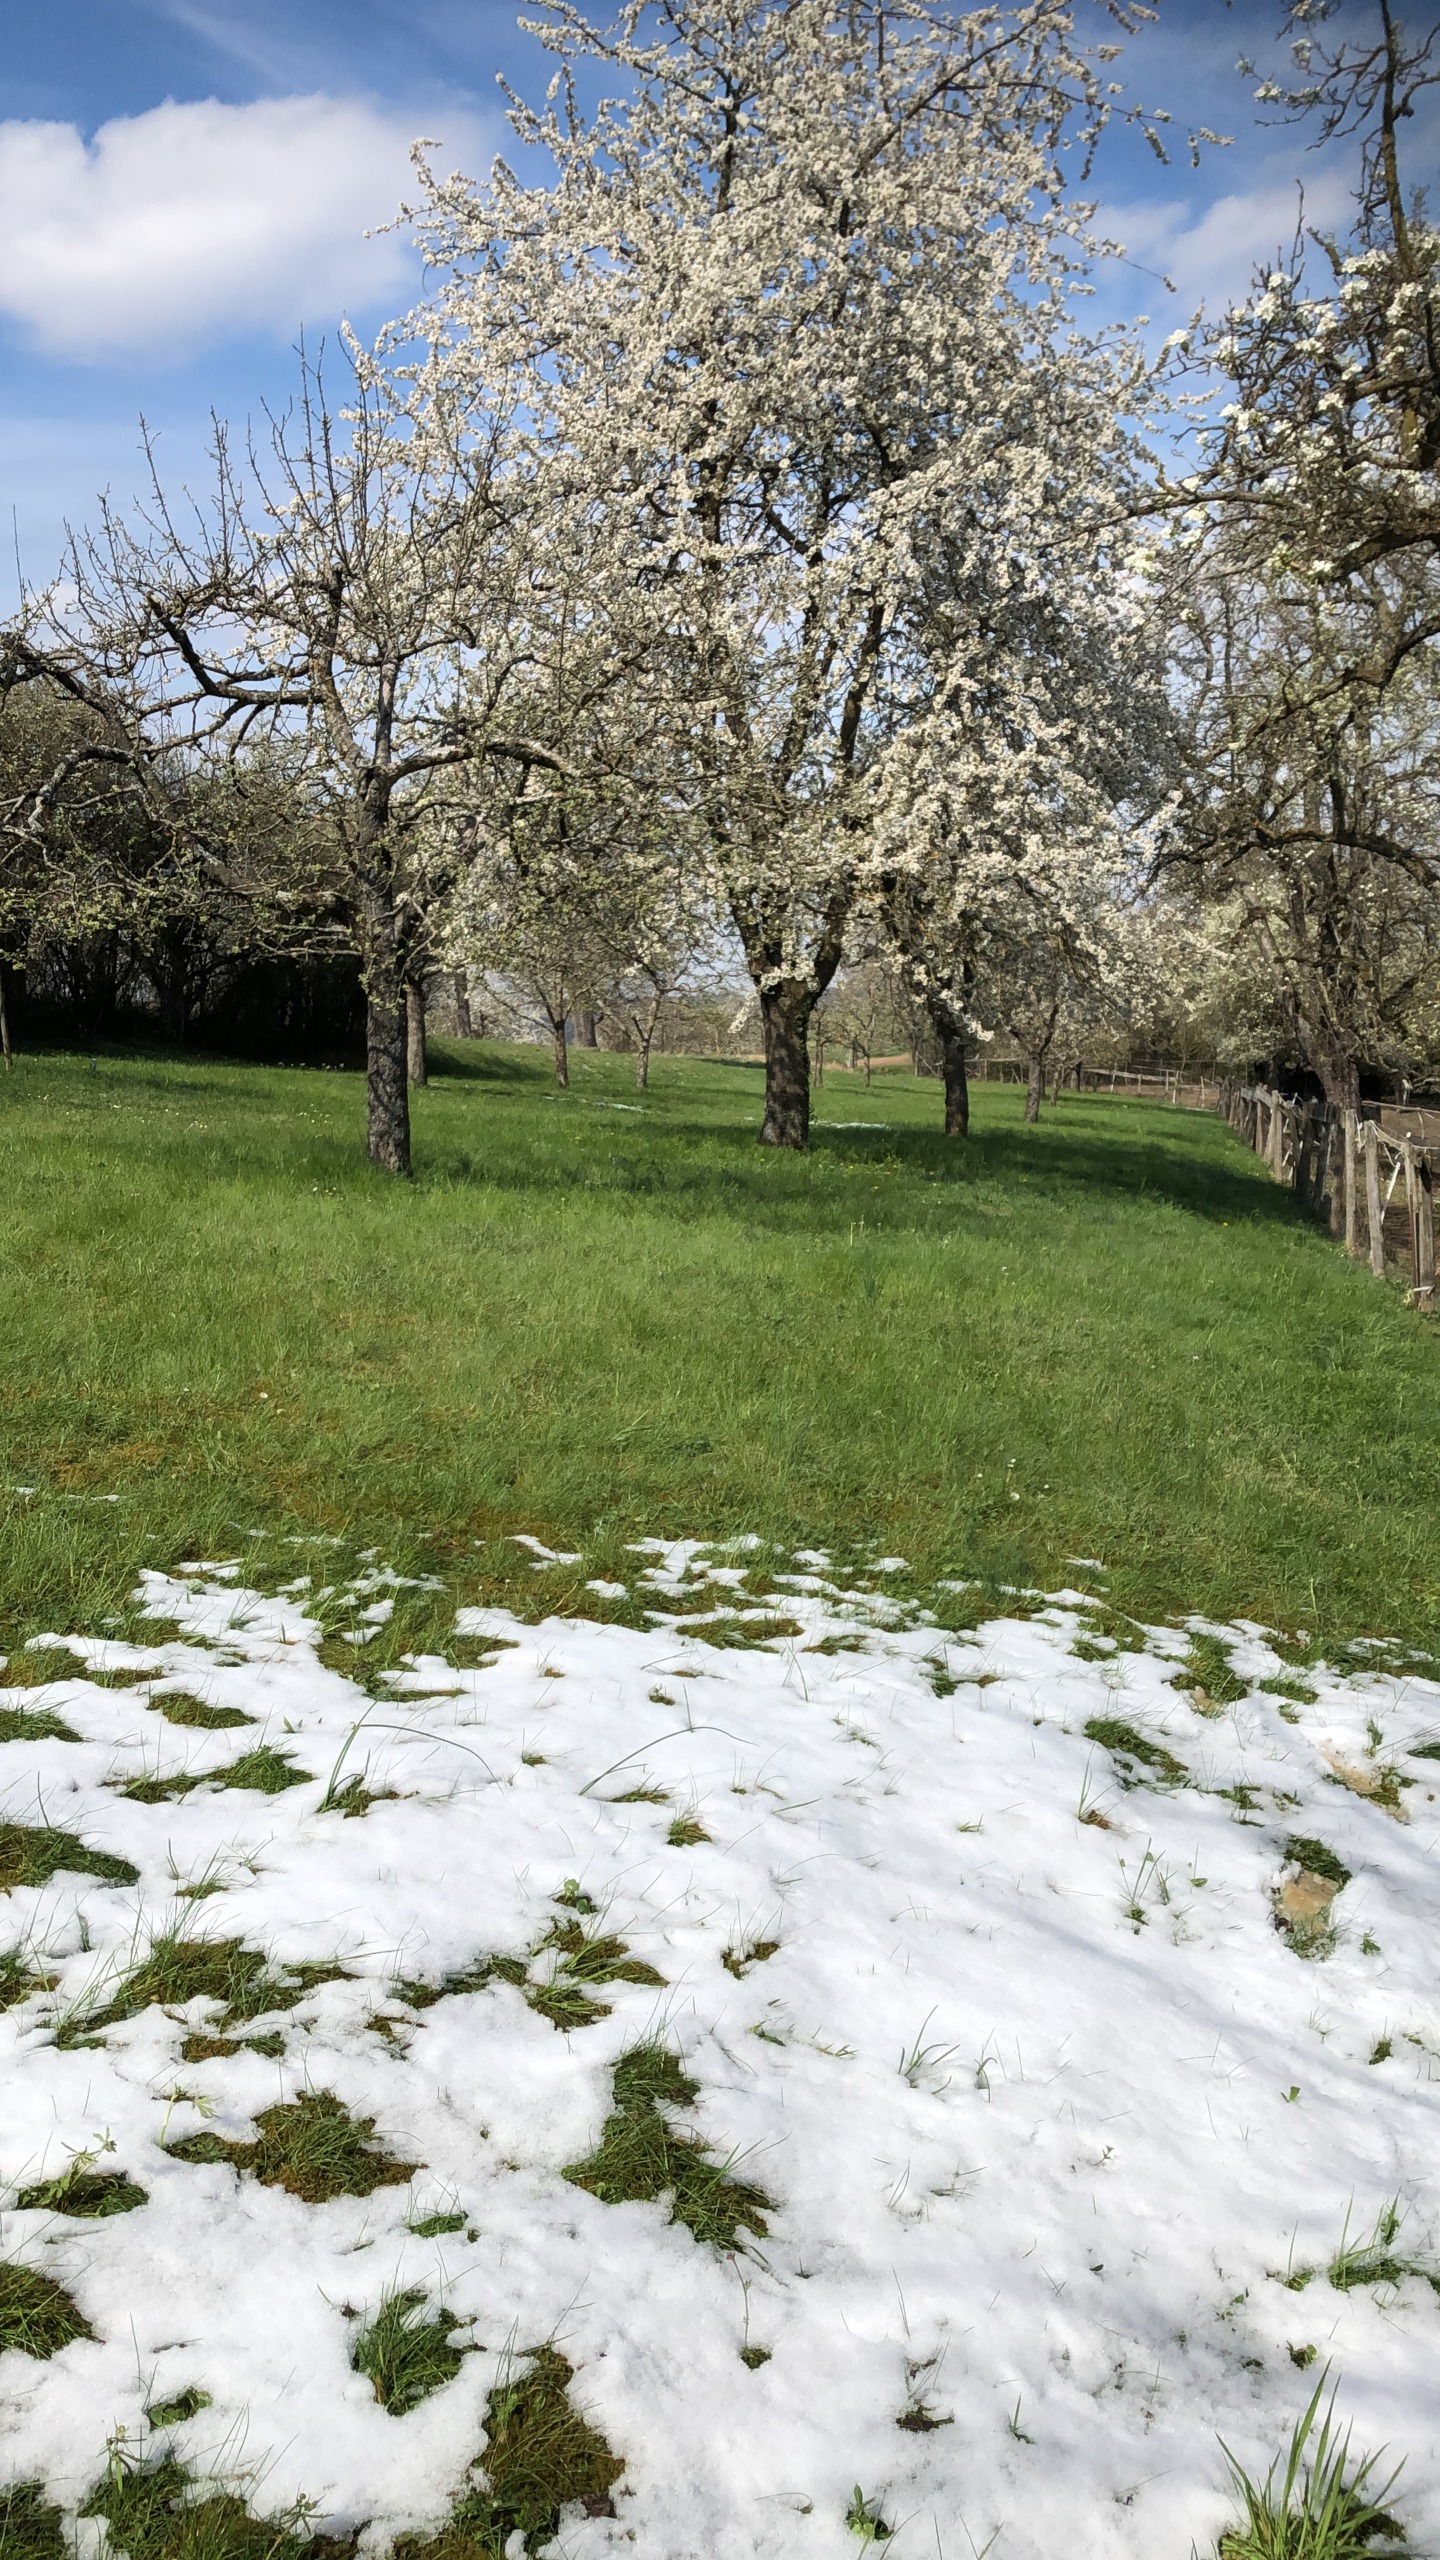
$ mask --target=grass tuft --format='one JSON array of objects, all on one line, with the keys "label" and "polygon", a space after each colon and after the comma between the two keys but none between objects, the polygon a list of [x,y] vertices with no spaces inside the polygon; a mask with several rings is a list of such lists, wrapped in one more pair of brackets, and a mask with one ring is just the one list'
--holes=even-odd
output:
[{"label": "grass tuft", "polygon": [[57,1976],[40,1972],[29,1966],[24,1948],[16,1947],[0,1951],[0,2013],[17,2006],[37,1991],[53,1989],[59,1980]]},{"label": "grass tuft", "polygon": [[752,1966],[769,1960],[779,1949],[781,1942],[765,1939],[755,1939],[726,1947],[721,1958],[722,1966],[737,1980],[743,1979]]},{"label": "grass tuft", "polygon": [[107,1883],[127,1885],[138,1882],[138,1869],[127,1860],[86,1847],[77,1836],[49,1825],[32,1826],[0,1821],[0,1891],[43,1887],[59,1872],[93,1876]]},{"label": "grass tuft", "polygon": [[512,2535],[519,2533],[528,2554],[554,2541],[566,2506],[578,2506],[590,2516],[614,2515],[610,2492],[624,2468],[598,2431],[573,2407],[568,2394],[574,2371],[565,2358],[547,2344],[535,2353],[523,2375],[505,2378],[489,2396],[486,2409],[485,2485],[460,2499],[440,2533],[427,2539],[406,2535],[396,2544],[396,2560],[504,2560]]},{"label": "grass tuft", "polygon": [[1326,1844],[1313,1837],[1302,1835],[1287,1835],[1283,1843],[1283,1855],[1285,1860],[1308,1872],[1319,1876],[1340,1891],[1350,1882],[1352,1873]]},{"label": "grass tuft", "polygon": [[668,1845],[684,1848],[710,1842],[711,1835],[693,1814],[684,1814],[674,1818],[668,1827],[667,1834]]},{"label": "grass tuft", "polygon": [[171,2156],[191,2164],[228,2163],[267,2185],[280,2187],[309,2203],[321,2203],[342,2195],[367,2196],[380,2186],[406,2183],[420,2163],[400,2160],[369,2144],[375,2119],[354,2120],[332,2092],[308,2092],[296,2101],[270,2108],[257,2116],[258,2138],[255,2142],[232,2142],[206,2131],[166,2146]]},{"label": "grass tuft", "polygon": [[1225,1706],[1241,1703],[1249,1695],[1249,1683],[1234,1670],[1230,1648],[1222,1639],[1210,1633],[1195,1633],[1190,1636],[1184,1664],[1171,1685],[1180,1690],[1191,1692],[1199,1712],[1217,1713]]},{"label": "grass tuft", "polygon": [[73,2218],[104,2219],[138,2209],[148,2201],[147,2192],[122,2172],[93,2172],[88,2165],[93,2154],[81,2153],[62,2176],[24,2188],[16,2197],[17,2209],[53,2211]]},{"label": "grass tuft", "polygon": [[352,2366],[371,2380],[376,2399],[394,2416],[401,2416],[453,2379],[463,2362],[463,2351],[449,2344],[450,2334],[461,2324],[441,2307],[427,2313],[424,2289],[412,2287],[385,2294],[373,2319],[359,2332],[351,2355]]},{"label": "grass tuft", "polygon": [[11,2261],[0,2263],[0,2352],[13,2349],[39,2360],[47,2360],[75,2341],[95,2336],[72,2297],[56,2282],[27,2265]]},{"label": "grass tuft", "polygon": [[56,1714],[48,1710],[28,1710],[13,1708],[0,1708],[0,1743],[51,1739],[78,1743],[82,1738]]},{"label": "grass tuft", "polygon": [[221,2005],[220,2033],[265,2014],[290,2010],[311,1990],[326,1981],[346,1978],[344,1968],[326,1963],[299,1963],[284,1968],[283,1976],[273,1973],[265,1956],[237,1939],[212,1940],[188,1938],[179,1929],[156,1937],[143,1961],[126,1977],[113,1997],[98,2010],[77,2012],[57,2033],[56,2043],[71,2044],[138,2015],[151,2006],[177,2010],[200,1998]]},{"label": "grass tuft", "polygon": [[1189,1774],[1184,1764],[1164,1747],[1143,1734],[1131,1724],[1115,1718],[1099,1717],[1088,1720],[1084,1728],[1085,1737],[1109,1750],[1119,1765],[1122,1785],[1141,1784],[1143,1772],[1149,1772],[1154,1780],[1166,1784],[1184,1784]]},{"label": "grass tuft", "polygon": [[566,2179],[605,2202],[651,2201],[670,2196],[670,2221],[683,2223],[697,2240],[729,2251],[741,2246],[740,2230],[764,2237],[773,2200],[758,2186],[730,2178],[727,2162],[715,2160],[706,2144],[675,2132],[663,2110],[693,2105],[699,2086],[685,2074],[678,2056],[658,2042],[646,2042],[622,2054],[613,2071],[613,2111],[605,2120],[595,2153],[563,2171]]},{"label": "grass tuft", "polygon": [[17,2483],[0,2489],[0,2560],[64,2560],[65,2549],[61,2510],[47,2501],[43,2483]]},{"label": "grass tuft", "polygon": [[1370,2560],[1370,2546],[1378,2536],[1402,2541],[1405,2530],[1385,2508],[1399,2475],[1399,2465],[1381,2485],[1374,2480],[1378,2454],[1351,2465],[1349,2428],[1341,2437],[1334,2421],[1334,2389],[1321,2418],[1320,2405],[1328,2376],[1328,2367],[1293,2429],[1288,2447],[1274,2460],[1263,2481],[1256,2483],[1221,2440],[1233,2485],[1243,2512],[1243,2521],[1220,2537],[1220,2560]]},{"label": "grass tuft", "polygon": [[296,2529],[294,2517],[263,2521],[251,2515],[239,2495],[210,2484],[198,2485],[173,2453],[167,2451],[159,2463],[145,2468],[114,2455],[104,2481],[81,2512],[103,2520],[109,2545],[130,2555],[130,2560],[299,2560],[313,2537]]},{"label": "grass tuft", "polygon": [[187,1729],[215,1730],[230,1729],[253,1724],[256,1719],[235,1709],[208,1704],[190,1693],[178,1690],[151,1694],[149,1705],[170,1724]]}]

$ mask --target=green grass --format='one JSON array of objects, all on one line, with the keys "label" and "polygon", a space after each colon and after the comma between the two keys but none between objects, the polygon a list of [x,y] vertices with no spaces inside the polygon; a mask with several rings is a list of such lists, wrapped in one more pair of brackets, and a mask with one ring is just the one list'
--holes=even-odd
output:
[{"label": "green grass", "polygon": [[73,2342],[95,2336],[72,2298],[58,2283],[26,2264],[0,2261],[0,2352],[15,2350],[38,2360],[48,2360]]},{"label": "green grass", "polygon": [[104,2219],[139,2208],[148,2201],[147,2191],[121,2172],[92,2172],[85,2163],[85,2154],[65,2174],[21,2190],[15,2200],[18,2208],[50,2211],[77,2218]]},{"label": "green grass", "polygon": [[115,2454],[105,2479],[81,2512],[103,2519],[109,2545],[130,2555],[130,2560],[300,2560],[312,2538],[309,2532],[293,2530],[293,2519],[265,2520],[254,2518],[236,2492],[196,2482],[173,2454],[167,2452],[159,2463],[144,2468]]},{"label": "green grass", "polygon": [[1379,2455],[1351,2461],[1349,2428],[1341,2435],[1334,2414],[1334,2389],[1321,2415],[1320,2403],[1329,2376],[1326,2368],[1283,2453],[1277,2456],[1263,2482],[1255,2480],[1223,2444],[1243,2521],[1220,2537],[1220,2560],[1372,2560],[1375,2539],[1404,2540],[1403,2529],[1386,2506],[1399,2476],[1399,2465],[1382,2484],[1375,2476]]},{"label": "green grass", "polygon": [[[581,1053],[562,1098],[536,1049],[438,1045],[434,1081],[415,1098],[417,1181],[397,1186],[364,1163],[358,1077],[141,1055],[22,1057],[0,1085],[0,1149],[10,1258],[28,1279],[8,1313],[0,1425],[2,1498],[0,1620],[10,1654],[26,1631],[100,1630],[123,1613],[137,1563],[243,1553],[275,1578],[313,1562],[283,1539],[335,1533],[478,1594],[605,1612],[584,1581],[634,1577],[629,1537],[690,1532],[904,1554],[918,1589],[944,1575],[1051,1588],[1075,1579],[1074,1555],[1103,1557],[1117,1610],[1253,1618],[1333,1644],[1366,1632],[1440,1643],[1440,1552],[1431,1534],[1440,1432],[1440,1360],[1433,1328],[1338,1251],[1218,1121],[1161,1107],[1073,1097],[1026,1130],[1015,1090],[981,1086],[968,1145],[942,1140],[937,1086],[889,1071],[868,1089],[832,1073],[805,1158],[757,1148],[758,1071],[663,1059],[637,1113],[626,1059]],[[503,1536],[519,1528],[585,1554],[583,1565],[539,1574]],[[365,1655],[375,1678],[436,1611],[418,1599]]]},{"label": "green grass", "polygon": [[82,1738],[57,1715],[47,1710],[10,1709],[0,1709],[0,1743],[29,1740],[54,1739],[76,1743]]},{"label": "green grass", "polygon": [[176,1929],[156,1936],[144,1958],[130,1970],[110,1999],[97,2008],[79,2008],[57,2033],[57,2042],[72,2043],[139,2015],[152,2005],[178,2010],[197,1998],[219,2004],[222,2010],[216,2047],[225,2050],[225,2030],[265,2014],[288,2011],[319,1984],[344,1977],[341,1966],[319,1962],[294,1964],[277,1974],[263,1954],[237,1939],[191,1939]]},{"label": "green grass", "polygon": [[1175,1755],[1127,1722],[1112,1718],[1091,1718],[1084,1727],[1085,1737],[1110,1751],[1120,1765],[1122,1778],[1128,1784],[1138,1783],[1141,1772],[1147,1772],[1153,1781],[1169,1784],[1184,1783],[1189,1774],[1185,1766]]},{"label": "green grass", "polygon": [[265,1744],[222,1767],[164,1778],[156,1776],[136,1778],[120,1786],[117,1791],[128,1800],[151,1804],[179,1799],[201,1787],[250,1791],[273,1795],[310,1780],[312,1773],[296,1767],[288,1756]]},{"label": "green grass", "polygon": [[380,2186],[406,2183],[420,2163],[398,2160],[369,2143],[375,2120],[353,2119],[331,2092],[308,2092],[294,2102],[270,2108],[257,2115],[258,2139],[251,2143],[227,2141],[207,2131],[166,2146],[173,2157],[194,2165],[228,2162],[264,2184],[281,2187],[307,2202],[321,2203],[342,2195],[367,2196]]},{"label": "green grass", "polygon": [[0,1891],[8,1892],[18,1886],[35,1888],[47,1884],[59,1872],[90,1875],[112,1884],[134,1884],[139,1872],[128,1860],[86,1847],[77,1836],[49,1825],[30,1826],[0,1821]]},{"label": "green grass", "polygon": [[39,1971],[29,1963],[26,1950],[21,1946],[0,1950],[0,2012],[18,2005],[38,1990],[54,1988],[59,1977]]},{"label": "green grass", "polygon": [[1283,1855],[1286,1861],[1320,1877],[1340,1891],[1351,1881],[1351,1872],[1327,1845],[1309,1835],[1287,1835],[1283,1843]]},{"label": "green grass", "polygon": [[670,2197],[670,2221],[683,2223],[698,2241],[729,2251],[742,2247],[741,2229],[763,2238],[768,2230],[764,2216],[774,2209],[772,2200],[759,2186],[730,2178],[727,2163],[715,2159],[707,2145],[674,2131],[664,2110],[691,2106],[699,2091],[671,2050],[652,2040],[620,2056],[612,2076],[614,2111],[606,2118],[595,2153],[563,2171],[567,2179],[608,2204]]},{"label": "green grass", "polygon": [[351,2359],[353,2367],[370,2379],[377,2401],[398,2418],[450,2381],[460,2369],[464,2353],[450,2344],[450,2335],[461,2324],[442,2308],[429,2310],[423,2289],[409,2288],[391,2292],[382,2299],[374,2318],[356,2336]]},{"label": "green grass", "polygon": [[442,2530],[434,2537],[403,2536],[396,2545],[396,2560],[503,2560],[512,2534],[521,2533],[527,2554],[546,2547],[558,2533],[563,2506],[579,2504],[590,2515],[614,2514],[609,2492],[622,2473],[624,2465],[568,2398],[574,2369],[549,2345],[539,2348],[520,2375],[507,2374],[486,2401],[485,2485],[460,2498]]},{"label": "green grass", "polygon": [[64,2560],[65,2547],[61,2510],[47,2501],[43,2485],[32,2482],[0,2487],[0,2560]]},{"label": "green grass", "polygon": [[238,1710],[207,1703],[184,1691],[168,1691],[152,1695],[148,1703],[168,1722],[176,1727],[209,1730],[229,1729],[253,1724],[256,1719]]}]

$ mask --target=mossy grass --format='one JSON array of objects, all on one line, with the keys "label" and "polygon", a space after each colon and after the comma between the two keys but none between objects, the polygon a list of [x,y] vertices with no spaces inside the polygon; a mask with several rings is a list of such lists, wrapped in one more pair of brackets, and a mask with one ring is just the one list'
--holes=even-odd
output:
[{"label": "mossy grass", "polygon": [[0,1707],[0,1743],[48,1740],[78,1742],[83,1738],[57,1714],[48,1710],[29,1710]]},{"label": "mossy grass", "polygon": [[1119,1767],[1123,1784],[1138,1784],[1148,1777],[1152,1783],[1184,1784],[1189,1774],[1184,1764],[1172,1753],[1128,1722],[1112,1717],[1089,1718],[1084,1727],[1085,1737],[1109,1750]]},{"label": "mossy grass", "polygon": [[1341,2433],[1334,2415],[1334,2389],[1321,2410],[1329,2375],[1327,2366],[1292,2431],[1288,2445],[1276,2457],[1262,2482],[1251,2476],[1228,2447],[1221,2443],[1243,2518],[1219,2538],[1219,2560],[1371,2560],[1377,2539],[1404,2540],[1404,2529],[1389,2509],[1401,2465],[1382,2481],[1376,2476],[1381,2455],[1352,2459],[1350,2428]]},{"label": "mossy grass", "polygon": [[88,2340],[95,2336],[72,2297],[57,2282],[25,2263],[0,2261],[0,2352],[14,2349],[37,2360],[47,2360],[77,2340]]},{"label": "mossy grass", "polygon": [[138,1882],[138,1870],[129,1860],[87,1847],[75,1834],[47,1824],[33,1826],[0,1820],[0,1891],[8,1892],[18,1887],[43,1887],[61,1872],[94,1877],[107,1884],[128,1885]]},{"label": "mossy grass", "polygon": [[576,2506],[592,2516],[614,2513],[610,2493],[625,2468],[596,2428],[575,2407],[570,2396],[574,2368],[554,2347],[546,2344],[525,2361],[523,2371],[508,2371],[488,2397],[485,2420],[484,2484],[461,2498],[437,2536],[403,2536],[396,2546],[396,2560],[504,2560],[513,2534],[521,2535],[526,2553],[539,2552],[556,2538],[565,2508]]},{"label": "mossy grass", "polygon": [[728,2163],[715,2158],[708,2145],[674,2130],[665,2111],[692,2106],[699,2087],[685,2072],[678,2056],[660,2042],[648,2041],[622,2054],[613,2071],[613,2111],[605,2118],[597,2148],[589,2158],[565,2168],[565,2178],[606,2203],[670,2199],[670,2220],[685,2224],[697,2241],[730,2251],[742,2246],[741,2230],[764,2238],[775,2203],[761,2187],[730,2177]]},{"label": "mossy grass", "polygon": [[104,2480],[81,2511],[85,2516],[102,2518],[110,2547],[128,2554],[130,2560],[301,2560],[313,2538],[290,2517],[267,2521],[252,2515],[236,2491],[197,2481],[168,2449],[157,2464],[143,2465],[114,2456]]},{"label": "mossy grass", "polygon": [[[415,1097],[417,1179],[394,1186],[365,1164],[358,1078],[141,1053],[20,1056],[0,1098],[0,1150],[13,1254],[32,1282],[10,1315],[0,1402],[0,1478],[37,1491],[0,1497],[0,1640],[13,1662],[28,1632],[108,1633],[124,1616],[141,1565],[244,1554],[247,1579],[336,1581],[334,1552],[289,1541],[335,1535],[444,1590],[398,1591],[394,1616],[362,1649],[369,1677],[447,1647],[457,1600],[595,1613],[589,1578],[636,1584],[632,1538],[663,1532],[824,1545],[844,1568],[886,1546],[910,1559],[901,1596],[964,1577],[942,1611],[955,1628],[1076,1580],[1075,1555],[1106,1557],[1105,1604],[1148,1621],[1202,1614],[1308,1631],[1298,1668],[1365,1634],[1438,1642],[1440,1563],[1431,1534],[1440,1376],[1426,1322],[1350,1263],[1215,1119],[1158,1106],[1069,1097],[1027,1130],[1015,1091],[981,1084],[966,1145],[943,1140],[934,1084],[880,1070],[865,1103],[875,1131],[832,1126],[826,1097],[805,1158],[756,1147],[759,1070],[742,1064],[658,1059],[644,1111],[626,1118],[588,1106],[624,1094],[628,1060],[585,1052],[558,1102],[540,1050],[436,1042],[430,1086]],[[583,1560],[538,1572],[516,1529]]]},{"label": "mossy grass", "polygon": [[37,2482],[12,2484],[0,2489],[0,2560],[65,2560],[66,2547],[61,2510],[48,2500],[44,2485]]},{"label": "mossy grass", "polygon": [[352,2351],[351,2364],[371,2381],[377,2401],[398,2418],[454,2378],[460,2369],[464,2351],[449,2343],[460,2323],[442,2307],[431,2307],[422,2288],[407,2288],[389,2292],[382,2299],[373,2318],[357,2334]]},{"label": "mossy grass", "polygon": [[23,2188],[14,2199],[19,2209],[48,2211],[75,2218],[104,2219],[140,2208],[148,2201],[147,2191],[122,2172],[94,2172],[88,2165],[91,2155],[81,2155],[66,2172],[55,2178]]},{"label": "mossy grass", "polygon": [[253,1724],[257,1719],[238,1710],[208,1703],[184,1690],[167,1690],[153,1693],[147,1703],[170,1724],[187,1729],[216,1730],[231,1729]]},{"label": "mossy grass", "polygon": [[195,2165],[227,2162],[267,2185],[282,2187],[308,2203],[321,2203],[343,2195],[367,2196],[380,2186],[404,2184],[421,2164],[395,2158],[371,2143],[374,2118],[354,2119],[332,2092],[307,2092],[293,2102],[270,2107],[256,2117],[257,2139],[252,2142],[227,2141],[208,2130],[166,2146],[172,2157]]}]

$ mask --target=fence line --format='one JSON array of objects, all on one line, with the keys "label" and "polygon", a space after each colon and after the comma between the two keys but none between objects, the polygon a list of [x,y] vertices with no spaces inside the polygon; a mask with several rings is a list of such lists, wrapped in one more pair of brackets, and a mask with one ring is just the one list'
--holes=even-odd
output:
[{"label": "fence line", "polygon": [[[1386,1276],[1388,1216],[1399,1259],[1411,1268],[1410,1302],[1427,1312],[1434,1309],[1435,1271],[1434,1183],[1440,1149],[1408,1133],[1393,1138],[1374,1116],[1261,1086],[1225,1085],[1217,1103],[1221,1115],[1263,1158],[1274,1181],[1287,1184],[1313,1213],[1326,1215],[1331,1230],[1353,1258],[1368,1258],[1377,1277]],[[1402,1203],[1392,1216],[1392,1204],[1403,1181]]]}]

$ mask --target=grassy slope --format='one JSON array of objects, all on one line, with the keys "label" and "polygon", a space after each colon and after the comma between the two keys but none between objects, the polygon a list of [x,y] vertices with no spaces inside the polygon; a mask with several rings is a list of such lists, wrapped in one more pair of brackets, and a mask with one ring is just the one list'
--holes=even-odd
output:
[{"label": "grassy slope", "polygon": [[593,1574],[634,1535],[735,1532],[904,1554],[922,1577],[951,1572],[1057,1585],[1074,1553],[1106,1559],[1116,1598],[1157,1613],[1194,1609],[1347,1635],[1379,1629],[1434,1640],[1440,1624],[1440,1549],[1434,1535],[1440,1348],[1422,1322],[1311,1229],[1218,1123],[1158,1107],[1074,1099],[1026,1131],[1017,1092],[981,1087],[969,1146],[942,1141],[934,1085],[833,1075],[816,1102],[822,1125],[803,1161],[757,1149],[758,1072],[661,1060],[640,1113],[625,1059],[582,1054],[570,1096],[556,1096],[540,1053],[485,1045],[440,1052],[444,1071],[416,1103],[417,1183],[396,1187],[363,1164],[359,1079],[171,1058],[21,1059],[0,1094],[8,1288],[0,1398],[0,1479],[38,1488],[9,1508],[0,1606],[51,1626],[101,1603],[138,1559],[236,1551],[237,1525],[342,1530],[400,1560],[483,1563],[472,1541],[516,1528],[585,1550]]}]

